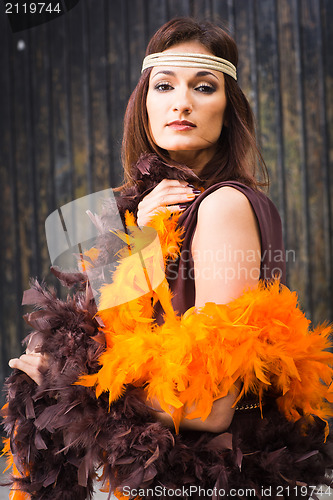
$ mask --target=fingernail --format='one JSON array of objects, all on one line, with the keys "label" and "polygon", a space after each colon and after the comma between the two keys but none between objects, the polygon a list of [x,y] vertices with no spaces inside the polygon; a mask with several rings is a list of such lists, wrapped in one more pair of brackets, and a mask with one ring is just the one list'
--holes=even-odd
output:
[{"label": "fingernail", "polygon": [[195,186],[191,184],[188,184],[187,187],[189,187],[193,189],[195,189]]},{"label": "fingernail", "polygon": [[179,205],[180,210],[181,209],[184,209],[188,207],[188,205],[184,204],[183,204]]},{"label": "fingernail", "polygon": [[193,189],[193,193],[196,194],[201,194],[201,191],[197,189]]},{"label": "fingernail", "polygon": [[11,359],[8,363],[9,367],[13,368],[12,367],[12,361]]},{"label": "fingernail", "polygon": [[195,193],[191,193],[193,194],[188,194],[187,197],[191,199],[193,199],[195,197]]}]

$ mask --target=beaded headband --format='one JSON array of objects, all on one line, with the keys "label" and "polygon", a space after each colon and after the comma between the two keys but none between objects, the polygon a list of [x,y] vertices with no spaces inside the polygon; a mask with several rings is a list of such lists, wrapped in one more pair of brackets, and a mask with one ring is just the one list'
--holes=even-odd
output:
[{"label": "beaded headband", "polygon": [[167,53],[161,52],[148,55],[144,58],[141,72],[148,68],[158,66],[194,67],[197,68],[209,69],[226,73],[236,80],[237,80],[237,74],[236,67],[229,61],[216,56],[197,53]]}]

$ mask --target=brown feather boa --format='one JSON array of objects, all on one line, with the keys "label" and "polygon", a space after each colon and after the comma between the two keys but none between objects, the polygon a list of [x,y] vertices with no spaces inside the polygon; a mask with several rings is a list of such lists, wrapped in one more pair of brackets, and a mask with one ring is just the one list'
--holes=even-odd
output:
[{"label": "brown feather boa", "polygon": [[[296,422],[289,421],[277,410],[274,398],[267,399],[262,418],[259,409],[237,413],[228,432],[218,435],[214,434],[184,431],[179,434],[157,422],[151,410],[142,402],[139,389],[128,385],[123,396],[110,406],[106,392],[97,398],[93,389],[73,384],[80,375],[97,373],[100,353],[104,351],[104,341],[96,313],[96,305],[85,273],[66,273],[54,268],[53,272],[63,285],[73,289],[67,300],[61,300],[44,283],[32,282],[30,290],[25,293],[23,304],[34,304],[34,311],[25,316],[33,331],[25,342],[38,342],[41,352],[48,354],[52,360],[40,386],[19,370],[14,370],[6,382],[7,402],[2,412],[11,451],[18,473],[13,476],[14,487],[20,490],[11,498],[19,500],[21,492],[28,492],[27,499],[80,500],[92,498],[94,481],[100,472],[103,483],[112,485],[110,490],[126,493],[129,489],[142,496],[154,498],[153,488],[163,490],[161,497],[168,497],[168,490],[178,491],[178,498],[202,498],[199,487],[206,491],[206,498],[225,496],[220,493],[249,488],[260,498],[264,488],[271,488],[272,495],[285,491],[291,499],[300,494],[298,487],[331,482],[325,475],[325,469],[332,465],[330,446],[325,440],[325,423],[318,417],[303,416]],[[119,198],[119,209],[123,218],[126,209],[135,212],[139,200],[164,178],[195,180],[191,171],[181,171],[161,163],[154,157],[142,157],[138,165],[136,184]],[[98,241],[100,265],[106,263],[108,246],[114,243],[106,231]],[[107,212],[102,219],[104,227],[108,227]]]}]

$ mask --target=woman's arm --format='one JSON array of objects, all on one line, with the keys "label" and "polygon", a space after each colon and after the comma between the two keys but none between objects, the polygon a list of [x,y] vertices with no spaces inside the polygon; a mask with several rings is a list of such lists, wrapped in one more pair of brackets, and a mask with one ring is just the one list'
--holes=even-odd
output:
[{"label": "woman's arm", "polygon": [[[240,296],[246,286],[255,286],[259,280],[261,254],[260,237],[257,221],[251,205],[246,196],[236,189],[229,187],[222,187],[205,198],[200,205],[198,212],[198,220],[192,243],[192,252],[194,263],[196,299],[195,306],[200,307],[211,301],[220,304],[226,303]],[[238,382],[234,392],[214,402],[212,410],[206,421],[182,419],[181,428],[214,432],[223,432],[229,427],[235,411],[232,407],[238,395],[240,388],[240,382]],[[172,418],[164,412],[157,412],[157,418],[165,424],[172,426]]]},{"label": "woman's arm", "polygon": [[[207,419],[203,421],[199,418],[191,419],[183,418],[180,423],[180,429],[191,430],[215,432],[216,433],[224,432],[230,425],[233,417],[234,409],[231,408],[235,401],[239,393],[241,384],[238,380],[235,385],[235,391],[222,398],[216,400],[213,404],[212,410]],[[156,412],[156,417],[160,422],[169,427],[174,427],[172,417],[167,413],[162,410],[160,405],[157,400],[146,403]],[[192,408],[185,411],[185,415],[192,412],[194,408]]]},{"label": "woman's arm", "polygon": [[225,186],[215,191],[204,199],[199,207],[197,227],[193,237],[192,248],[195,276],[195,287],[196,295],[195,306],[200,307],[210,300],[219,304],[226,303],[240,296],[246,287],[256,285],[259,279],[261,255],[260,235],[257,220],[250,203],[245,195],[234,188]]}]

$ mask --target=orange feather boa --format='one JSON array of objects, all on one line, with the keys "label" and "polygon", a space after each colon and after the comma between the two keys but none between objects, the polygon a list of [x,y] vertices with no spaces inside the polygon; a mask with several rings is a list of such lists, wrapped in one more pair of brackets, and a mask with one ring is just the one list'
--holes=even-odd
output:
[{"label": "orange feather boa", "polygon": [[[132,214],[126,213],[128,234],[116,232],[128,245],[127,253],[122,253],[112,283],[104,285],[100,290],[99,315],[103,322],[107,348],[100,358],[100,368],[97,373],[80,377],[77,384],[95,388],[97,397],[103,392],[108,392],[110,404],[122,395],[127,384],[143,387],[148,400],[157,399],[163,410],[172,416],[176,430],[185,413],[188,420],[199,417],[205,420],[211,411],[213,402],[233,390],[236,380],[241,379],[243,384],[238,400],[248,393],[256,394],[261,405],[266,391],[273,391],[278,394],[277,402],[280,410],[290,420],[298,420],[302,414],[316,415],[325,420],[333,413],[329,403],[333,401],[332,380],[333,355],[329,350],[331,328],[325,324],[310,331],[308,321],[298,306],[297,295],[277,281],[270,283],[259,283],[256,288],[245,291],[243,295],[227,304],[208,303],[200,309],[192,307],[181,317],[176,315],[172,307],[170,290],[165,278],[156,287],[150,284],[160,272],[158,252],[152,244],[145,253],[143,272],[137,256],[147,244],[147,228],[138,229]],[[178,255],[182,235],[177,225],[177,218],[166,211],[155,216],[150,226],[156,230],[159,236],[164,263]],[[165,323],[159,327],[153,320],[153,307],[158,299],[163,306]],[[135,299],[125,291],[134,289],[138,292]]]},{"label": "orange feather boa", "polygon": [[[124,393],[127,384],[143,387],[148,400],[157,398],[163,410],[172,416],[177,431],[181,418],[208,418],[214,401],[233,390],[236,380],[242,379],[242,389],[238,399],[249,393],[255,394],[261,404],[267,391],[278,394],[277,403],[280,410],[289,420],[297,421],[303,415],[316,415],[325,420],[333,414],[330,404],[333,400],[332,379],[333,354],[329,350],[331,328],[326,324],[310,330],[310,324],[298,306],[297,295],[276,281],[271,283],[259,283],[256,288],[245,291],[243,295],[227,304],[208,303],[200,309],[192,307],[182,316],[178,316],[173,309],[168,284],[163,275],[167,260],[178,257],[182,238],[181,229],[177,225],[177,216],[170,217],[169,211],[154,216],[149,228],[138,229],[132,214],[126,213],[127,234],[116,232],[128,246],[122,252],[111,284],[105,284],[100,291],[98,315],[104,324],[102,329],[106,342],[106,348],[100,358],[100,370],[93,375],[82,375],[76,384],[95,388],[97,397],[103,392],[108,392],[110,405]],[[84,271],[94,270],[92,263],[98,256],[98,250],[93,248],[86,253],[87,259],[80,262]],[[164,325],[158,326],[153,319],[154,305],[159,299],[164,310]],[[15,488],[15,483],[9,497],[13,500],[28,500],[32,496]],[[8,467],[13,466],[13,477],[19,477],[20,473],[14,465],[8,439],[4,451],[9,458]],[[158,233],[160,246],[156,244],[152,229]]]}]

